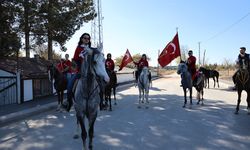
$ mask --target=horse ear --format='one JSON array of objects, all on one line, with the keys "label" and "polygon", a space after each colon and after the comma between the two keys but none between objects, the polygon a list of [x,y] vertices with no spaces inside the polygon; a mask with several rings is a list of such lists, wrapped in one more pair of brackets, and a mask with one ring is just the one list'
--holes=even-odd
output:
[{"label": "horse ear", "polygon": [[185,61],[181,60],[180,63],[185,63]]}]

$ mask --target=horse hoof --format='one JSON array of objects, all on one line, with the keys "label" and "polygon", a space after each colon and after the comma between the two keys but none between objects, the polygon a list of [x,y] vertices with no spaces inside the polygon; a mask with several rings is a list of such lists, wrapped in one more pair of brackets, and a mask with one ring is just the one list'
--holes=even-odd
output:
[{"label": "horse hoof", "polygon": [[150,107],[147,106],[144,108],[148,109]]},{"label": "horse hoof", "polygon": [[239,114],[236,110],[235,114],[238,115]]},{"label": "horse hoof", "polygon": [[73,137],[73,139],[78,139],[79,137],[79,135],[75,134]]},{"label": "horse hoof", "polygon": [[141,106],[136,107],[139,108],[141,108]]},{"label": "horse hoof", "polygon": [[114,105],[117,105],[117,103],[114,103]]},{"label": "horse hoof", "polygon": [[185,105],[183,105],[183,108],[185,108]]},{"label": "horse hoof", "polygon": [[140,102],[143,103],[144,103],[144,101]]}]

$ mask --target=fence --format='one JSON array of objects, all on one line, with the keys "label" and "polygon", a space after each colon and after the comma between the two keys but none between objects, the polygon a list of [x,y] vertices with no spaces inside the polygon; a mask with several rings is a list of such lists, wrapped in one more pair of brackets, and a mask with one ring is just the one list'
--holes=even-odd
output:
[{"label": "fence", "polygon": [[18,88],[18,86],[20,87],[20,74],[16,75],[18,76],[1,76],[0,79],[0,105],[2,105],[18,103],[20,102],[20,88]]}]

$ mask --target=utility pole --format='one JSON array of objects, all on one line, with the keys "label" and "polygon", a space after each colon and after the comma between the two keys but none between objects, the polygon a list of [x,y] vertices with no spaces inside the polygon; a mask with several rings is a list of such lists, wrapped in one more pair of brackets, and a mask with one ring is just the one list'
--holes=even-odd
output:
[{"label": "utility pole", "polygon": [[205,64],[205,57],[206,49],[204,50],[203,59],[203,67]]},{"label": "utility pole", "polygon": [[102,13],[101,0],[96,0],[95,3],[95,8],[97,11],[97,17],[92,21],[91,30],[92,43],[94,47],[98,47],[101,48],[101,51],[104,52],[103,49],[103,31],[102,18],[103,20]]},{"label": "utility pole", "polygon": [[199,66],[201,66],[200,51],[200,43],[202,42],[198,42],[198,47],[199,47],[198,51],[199,59]]}]

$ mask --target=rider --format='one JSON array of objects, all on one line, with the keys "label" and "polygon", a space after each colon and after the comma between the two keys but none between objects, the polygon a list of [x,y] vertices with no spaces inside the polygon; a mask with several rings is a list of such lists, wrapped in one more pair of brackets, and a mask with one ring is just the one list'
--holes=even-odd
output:
[{"label": "rider", "polygon": [[193,83],[193,85],[196,85],[197,80],[196,71],[196,58],[197,57],[193,56],[193,51],[191,50],[189,50],[188,53],[189,56],[186,63],[187,63],[188,69],[188,70],[190,73],[192,77]]},{"label": "rider", "polygon": [[69,54],[65,54],[65,58],[64,65],[65,66],[63,71],[66,75],[67,81],[67,83],[69,83],[71,76],[71,65],[72,65],[70,60],[69,59]]},{"label": "rider", "polygon": [[117,83],[117,78],[116,74],[114,70],[115,66],[113,59],[112,61],[112,56],[109,52],[107,55],[107,59],[105,61],[105,66],[106,70],[108,70],[113,74],[114,72],[115,76],[115,83]]},{"label": "rider", "polygon": [[236,72],[234,74],[232,78],[233,78],[233,81],[235,85],[235,89],[236,87],[236,85],[235,80],[236,76],[238,73],[240,69],[245,69],[250,70],[250,63],[249,65],[250,61],[249,63],[250,59],[250,55],[246,53],[246,48],[244,47],[240,47],[240,55],[239,53],[238,57],[236,61],[237,67],[238,68]]},{"label": "rider", "polygon": [[60,59],[59,63],[56,65],[56,69],[57,68],[59,72],[64,73],[64,68],[66,68],[65,64],[64,63],[64,59]]},{"label": "rider", "polygon": [[[138,78],[144,66],[145,67],[149,67],[146,54],[142,54],[142,56],[140,60],[138,61],[140,62],[133,62],[137,67],[137,71],[135,72],[136,78],[136,83],[138,80]],[[149,74],[149,81],[151,81],[151,74]]]},{"label": "rider", "polygon": [[115,64],[114,63],[114,62],[111,57],[112,57],[110,53],[107,54],[107,59],[105,61],[105,65],[106,69],[108,69],[110,71],[114,71]]},{"label": "rider", "polygon": [[82,54],[86,49],[91,47],[90,36],[88,33],[83,33],[80,38],[76,49],[74,55],[72,62],[72,63],[76,63],[77,67],[77,72],[73,74],[72,74],[71,78],[67,87],[67,100],[68,102],[67,111],[70,111],[71,105],[72,107],[73,88],[75,81],[80,78],[80,73],[79,73],[81,66],[81,64],[83,60],[83,56]]}]

